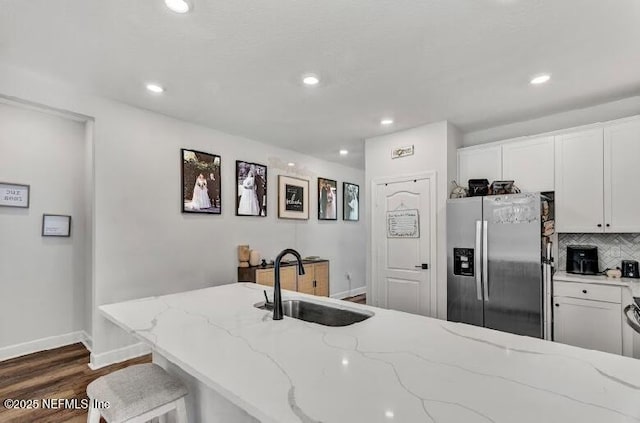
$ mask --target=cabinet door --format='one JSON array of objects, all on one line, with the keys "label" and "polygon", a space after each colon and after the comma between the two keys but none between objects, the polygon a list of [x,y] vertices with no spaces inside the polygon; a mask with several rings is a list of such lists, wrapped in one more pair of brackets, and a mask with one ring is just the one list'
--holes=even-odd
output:
[{"label": "cabinet door", "polygon": [[552,191],[555,189],[554,178],[554,137],[548,136],[528,140],[516,141],[509,143],[503,145],[502,156],[502,165],[503,173],[502,178],[505,180],[514,180],[516,185],[523,192],[533,192]]},{"label": "cabinet door", "polygon": [[603,129],[594,129],[586,131],[558,136],[555,140],[555,200],[556,226],[557,232],[592,233],[604,231],[603,155]]},{"label": "cabinet door", "polygon": [[638,186],[640,179],[640,121],[633,121],[614,125],[604,129],[604,169],[605,205],[605,231],[618,233],[631,232],[640,232],[640,190]]},{"label": "cabinet door", "polygon": [[580,347],[618,354],[622,354],[622,312],[619,304],[565,297],[554,297],[554,340],[563,343]]},{"label": "cabinet door", "polygon": [[[280,268],[280,277],[281,289],[296,291],[297,285],[296,281],[297,271],[295,266],[288,266]],[[256,269],[256,283],[268,286],[274,286],[275,280],[275,269]]]},{"label": "cabinet door", "polygon": [[305,275],[298,275],[298,292],[314,295],[315,293],[314,281],[315,281],[315,264],[308,264],[304,266],[305,270]]},{"label": "cabinet door", "polygon": [[468,186],[468,179],[487,179],[490,183],[496,180],[502,180],[502,147],[499,145],[492,145],[492,146],[458,149],[458,183],[463,186]]},{"label": "cabinet door", "polygon": [[315,278],[316,284],[315,291],[315,295],[322,296],[329,296],[329,262],[323,262],[321,263],[315,263]]},{"label": "cabinet door", "polygon": [[256,283],[259,284],[269,286],[273,286],[274,284],[274,270],[272,269],[257,269],[256,272]]},{"label": "cabinet door", "polygon": [[281,289],[293,291],[297,291],[297,266],[287,266],[285,267],[281,267],[280,276]]}]

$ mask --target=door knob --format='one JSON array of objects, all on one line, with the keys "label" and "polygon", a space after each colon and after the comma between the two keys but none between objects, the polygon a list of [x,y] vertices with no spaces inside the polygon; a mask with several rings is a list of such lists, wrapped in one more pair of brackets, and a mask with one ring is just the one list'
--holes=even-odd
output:
[{"label": "door knob", "polygon": [[415,268],[425,269],[425,270],[429,268],[427,263],[424,263],[420,265],[416,265]]}]

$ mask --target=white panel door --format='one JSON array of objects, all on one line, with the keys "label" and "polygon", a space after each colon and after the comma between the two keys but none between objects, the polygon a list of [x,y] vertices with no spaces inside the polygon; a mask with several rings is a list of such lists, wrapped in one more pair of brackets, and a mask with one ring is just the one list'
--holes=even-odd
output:
[{"label": "white panel door", "polygon": [[554,178],[554,136],[547,136],[532,139],[512,142],[503,145],[502,154],[502,167],[503,171],[502,178],[505,180],[514,180],[516,185],[523,192],[537,192],[552,191],[555,189]]},{"label": "white panel door", "polygon": [[558,136],[555,140],[555,180],[556,228],[558,232],[591,233],[604,231],[603,150],[603,132],[601,128]]},{"label": "white panel door", "polygon": [[458,150],[458,183],[463,186],[468,186],[468,179],[487,179],[490,183],[496,180],[502,180],[502,147],[498,145],[487,146],[461,149]]},{"label": "white panel door", "polygon": [[[431,262],[433,237],[432,228],[432,221],[434,215],[432,192],[435,188],[435,179],[428,178],[377,184],[374,208],[375,231],[374,244],[376,263],[375,282],[378,297],[376,303],[386,308],[430,316],[433,312],[432,305],[436,295],[431,290],[435,288],[432,276],[434,262]],[[418,238],[404,238],[390,237],[388,232],[389,212],[397,212],[403,210],[418,210]]]},{"label": "white panel door", "polygon": [[565,297],[554,297],[554,341],[580,347],[618,354],[622,354],[622,312],[620,304]]},{"label": "white panel door", "polygon": [[605,232],[640,232],[640,167],[639,163],[640,157],[640,121],[636,120],[607,127],[604,131],[604,178],[605,200]]}]

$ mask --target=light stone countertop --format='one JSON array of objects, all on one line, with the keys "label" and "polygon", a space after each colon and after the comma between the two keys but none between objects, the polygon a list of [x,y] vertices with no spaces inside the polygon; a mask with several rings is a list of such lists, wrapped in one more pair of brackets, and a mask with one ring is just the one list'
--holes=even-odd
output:
[{"label": "light stone countertop", "polygon": [[228,285],[101,306],[101,311],[107,318],[144,341],[163,356],[261,421],[276,423],[301,422],[386,422],[452,422],[557,423],[576,422],[640,422],[640,360],[500,332],[468,325],[284,291],[284,298],[298,298],[350,308],[372,310],[376,315],[363,322],[344,327],[326,327],[286,317],[281,321],[272,321],[270,312],[254,308],[254,304],[263,301],[263,287],[251,283]]}]

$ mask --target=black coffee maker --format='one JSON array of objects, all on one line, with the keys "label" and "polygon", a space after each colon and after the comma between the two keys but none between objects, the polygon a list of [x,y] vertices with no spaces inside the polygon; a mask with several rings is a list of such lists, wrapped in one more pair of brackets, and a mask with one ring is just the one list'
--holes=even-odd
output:
[{"label": "black coffee maker", "polygon": [[596,246],[584,245],[571,245],[567,247],[566,270],[569,273],[588,275],[595,275],[599,274],[598,261],[598,252]]}]

